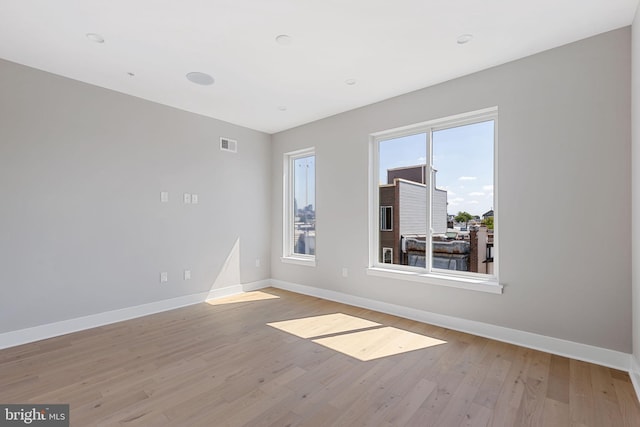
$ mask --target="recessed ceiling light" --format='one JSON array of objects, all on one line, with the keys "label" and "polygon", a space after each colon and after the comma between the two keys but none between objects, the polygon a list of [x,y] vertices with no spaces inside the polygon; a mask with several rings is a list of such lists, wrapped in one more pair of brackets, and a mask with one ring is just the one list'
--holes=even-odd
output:
[{"label": "recessed ceiling light", "polygon": [[345,79],[345,84],[350,85],[354,85],[356,84],[356,80],[354,79],[347,79],[346,81]]},{"label": "recessed ceiling light", "polygon": [[472,34],[462,34],[464,35],[460,35],[457,39],[457,43],[460,44],[465,44],[472,40],[473,36]]},{"label": "recessed ceiling light", "polygon": [[105,40],[104,39],[100,34],[94,33],[87,33],[86,36],[88,39],[96,43],[104,43]]},{"label": "recessed ceiling light", "polygon": [[190,81],[196,84],[203,85],[210,85],[214,83],[214,78],[208,74],[201,72],[191,72],[187,74],[186,73],[186,78]]},{"label": "recessed ceiling light", "polygon": [[286,111],[287,109],[287,107],[285,106],[278,106],[278,110],[281,111]]},{"label": "recessed ceiling light", "polygon": [[278,35],[275,39],[278,44],[285,46],[291,45],[292,43],[292,37],[288,35],[284,34],[282,35]]}]

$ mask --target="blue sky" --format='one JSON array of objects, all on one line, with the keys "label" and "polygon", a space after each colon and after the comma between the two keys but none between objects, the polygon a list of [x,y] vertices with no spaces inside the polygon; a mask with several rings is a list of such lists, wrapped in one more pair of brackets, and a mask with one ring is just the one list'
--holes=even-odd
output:
[{"label": "blue sky", "polygon": [[[487,121],[433,132],[433,165],[437,171],[435,187],[448,190],[448,214],[455,214],[459,211],[466,211],[474,215],[481,215],[493,208],[493,151],[494,121]],[[423,164],[427,163],[426,156],[427,135],[423,133],[380,142],[379,158],[380,162],[380,183],[386,183],[386,170],[390,168]]]}]

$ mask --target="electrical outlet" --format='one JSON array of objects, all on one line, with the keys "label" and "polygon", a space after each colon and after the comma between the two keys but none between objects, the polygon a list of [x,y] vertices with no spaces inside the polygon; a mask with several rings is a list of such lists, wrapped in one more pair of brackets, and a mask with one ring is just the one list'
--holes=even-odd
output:
[{"label": "electrical outlet", "polygon": [[189,270],[184,270],[184,280],[190,280],[191,278],[191,271]]},{"label": "electrical outlet", "polygon": [[191,194],[189,193],[184,193],[183,200],[185,204],[191,204],[192,200]]},{"label": "electrical outlet", "polygon": [[344,267],[342,269],[342,277],[348,277],[348,268]]},{"label": "electrical outlet", "polygon": [[256,258],[255,263],[256,268],[259,268],[261,266],[261,262],[260,258]]},{"label": "electrical outlet", "polygon": [[168,273],[166,272],[161,272],[160,275],[160,282],[163,283],[168,282]]},{"label": "electrical outlet", "polygon": [[191,203],[194,204],[198,204],[199,198],[198,194],[192,194],[191,197]]},{"label": "electrical outlet", "polygon": [[162,191],[161,194],[161,203],[167,203],[169,200],[169,193],[165,191]]}]

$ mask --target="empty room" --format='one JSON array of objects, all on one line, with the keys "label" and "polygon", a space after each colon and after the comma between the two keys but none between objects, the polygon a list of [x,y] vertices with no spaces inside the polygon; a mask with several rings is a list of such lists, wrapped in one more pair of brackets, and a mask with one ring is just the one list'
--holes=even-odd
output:
[{"label": "empty room", "polygon": [[640,12],[638,0],[543,0],[525,3],[502,0],[329,0],[95,1],[0,0],[0,425],[63,426],[640,426]]}]

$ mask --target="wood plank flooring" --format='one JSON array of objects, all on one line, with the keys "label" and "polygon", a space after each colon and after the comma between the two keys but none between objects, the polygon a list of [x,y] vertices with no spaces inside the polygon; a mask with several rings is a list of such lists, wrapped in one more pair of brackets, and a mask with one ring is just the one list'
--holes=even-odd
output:
[{"label": "wood plank flooring", "polygon": [[262,291],[240,295],[63,336],[0,351],[0,403],[69,403],[71,426],[422,426],[582,426],[640,426],[640,406],[627,373],[620,371],[375,312],[270,288]]}]

